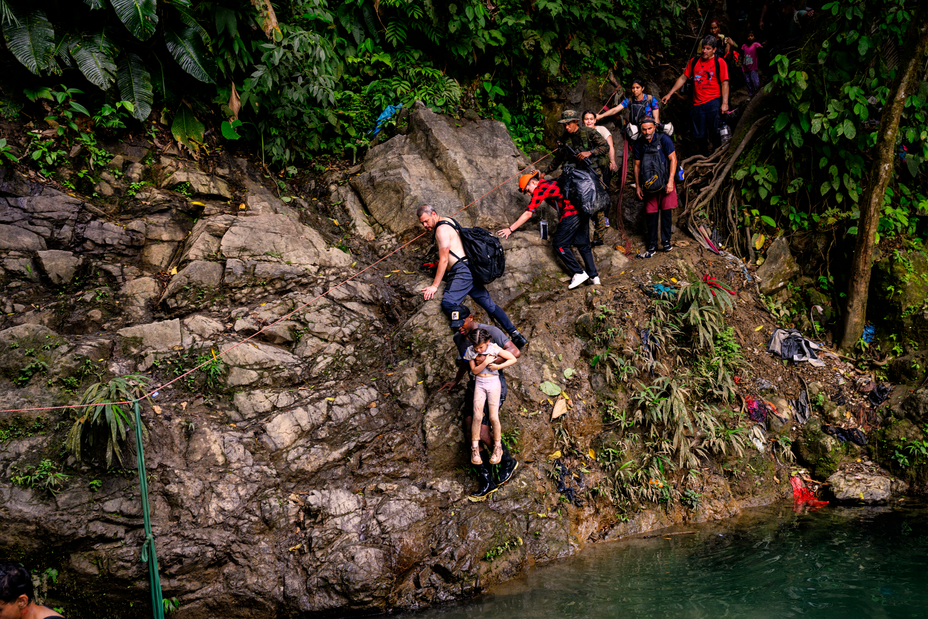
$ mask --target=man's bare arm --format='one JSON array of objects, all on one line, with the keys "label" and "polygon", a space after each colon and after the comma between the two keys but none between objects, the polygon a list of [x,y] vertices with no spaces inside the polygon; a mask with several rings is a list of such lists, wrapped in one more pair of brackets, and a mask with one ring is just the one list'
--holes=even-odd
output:
[{"label": "man's bare arm", "polygon": [[435,294],[446,272],[449,260],[451,240],[454,232],[449,226],[440,226],[436,229],[435,236],[436,242],[438,246],[439,258],[434,280],[432,285],[422,290],[425,300],[431,299]]}]

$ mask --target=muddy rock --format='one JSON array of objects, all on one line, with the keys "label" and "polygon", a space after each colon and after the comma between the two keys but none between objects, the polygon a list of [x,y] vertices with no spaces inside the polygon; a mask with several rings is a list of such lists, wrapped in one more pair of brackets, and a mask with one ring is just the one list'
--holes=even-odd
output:
[{"label": "muddy rock", "polygon": [[802,427],[802,440],[799,444],[799,455],[801,459],[809,468],[814,477],[819,479],[827,477],[835,472],[840,462],[841,456],[841,444],[833,437],[823,432],[821,428],[823,422],[817,417],[813,417]]},{"label": "muddy rock", "polygon": [[757,275],[759,281],[760,289],[763,294],[772,294],[784,287],[788,281],[799,275],[800,269],[790,251],[789,242],[786,237],[780,237],[772,243],[768,249],[765,262],[758,268]]}]

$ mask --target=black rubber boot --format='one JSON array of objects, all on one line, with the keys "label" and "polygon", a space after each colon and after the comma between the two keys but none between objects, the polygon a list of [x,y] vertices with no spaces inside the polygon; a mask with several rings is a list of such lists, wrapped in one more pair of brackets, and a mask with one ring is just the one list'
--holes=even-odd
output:
[{"label": "black rubber boot", "polygon": [[498,488],[509,482],[520,464],[511,456],[508,449],[504,443],[503,448],[503,455],[498,468],[498,479],[499,477]]},{"label": "black rubber boot", "polygon": [[493,482],[490,471],[490,465],[485,463],[475,467],[477,471],[479,485],[477,491],[466,498],[472,502],[481,502],[486,500],[488,496],[497,490],[498,486]]}]

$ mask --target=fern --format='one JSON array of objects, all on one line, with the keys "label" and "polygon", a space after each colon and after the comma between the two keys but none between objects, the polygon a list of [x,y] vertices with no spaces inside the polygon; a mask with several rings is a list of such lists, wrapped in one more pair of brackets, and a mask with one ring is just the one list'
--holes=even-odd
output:
[{"label": "fern", "polygon": [[390,44],[394,46],[400,46],[406,42],[407,34],[407,27],[402,21],[394,20],[386,27],[385,33],[385,37]]},{"label": "fern", "polygon": [[4,33],[10,52],[33,74],[39,75],[40,71],[48,68],[54,52],[54,30],[44,13],[40,10],[35,10],[25,16],[18,15],[11,7],[7,6],[16,23],[7,24],[4,28]]},{"label": "fern", "polygon": [[133,116],[140,121],[145,121],[151,112],[153,101],[152,85],[150,75],[139,57],[134,54],[128,53],[121,57],[117,73],[118,86],[122,100],[131,102],[133,106]]}]

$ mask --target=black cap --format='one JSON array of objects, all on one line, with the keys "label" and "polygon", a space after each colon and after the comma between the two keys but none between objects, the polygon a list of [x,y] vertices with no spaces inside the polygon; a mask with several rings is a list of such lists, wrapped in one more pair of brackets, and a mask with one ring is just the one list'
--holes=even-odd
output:
[{"label": "black cap", "polygon": [[456,330],[463,326],[466,318],[472,314],[469,308],[463,305],[458,305],[451,311],[450,315],[451,321],[450,325],[452,329]]}]

